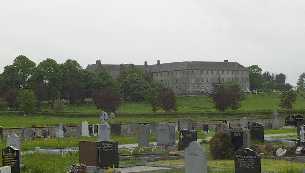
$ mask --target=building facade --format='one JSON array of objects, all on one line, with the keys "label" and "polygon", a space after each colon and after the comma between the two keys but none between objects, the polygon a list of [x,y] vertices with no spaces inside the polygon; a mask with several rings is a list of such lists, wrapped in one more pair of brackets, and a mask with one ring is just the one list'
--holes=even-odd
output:
[{"label": "building facade", "polygon": [[[145,61],[144,65],[135,65],[136,69],[137,68],[143,69],[146,73],[150,73],[155,81],[157,81],[165,87],[173,89],[177,95],[201,95],[209,93],[213,91],[214,86],[218,84],[222,84],[226,82],[234,82],[239,84],[243,91],[249,91],[249,74],[248,69],[236,62],[230,62],[226,60],[223,62],[215,62],[193,61],[180,62],[166,63],[161,64],[158,59],[157,64],[149,65]],[[102,64],[98,60],[97,63],[92,65],[88,65],[87,69],[92,70],[98,66],[102,66],[113,78],[117,78],[119,76],[122,66],[132,66],[130,65],[116,65]]]}]

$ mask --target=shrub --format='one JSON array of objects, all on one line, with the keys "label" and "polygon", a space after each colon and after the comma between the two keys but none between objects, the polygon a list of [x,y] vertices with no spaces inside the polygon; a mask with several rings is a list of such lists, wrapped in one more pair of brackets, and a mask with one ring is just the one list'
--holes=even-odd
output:
[{"label": "shrub", "polygon": [[53,104],[53,110],[56,112],[60,112],[64,111],[64,102],[60,99],[56,99]]},{"label": "shrub", "polygon": [[171,111],[175,111],[177,110],[176,107],[176,96],[173,90],[168,88],[164,88],[162,89],[161,89],[158,95],[157,100],[157,105],[159,105],[163,110],[167,112]]},{"label": "shrub", "polygon": [[297,96],[297,93],[295,91],[291,90],[287,91],[284,91],[281,96],[281,98],[280,107],[284,109],[291,110],[293,108],[293,104],[296,100]]},{"label": "shrub", "polygon": [[35,111],[35,107],[37,102],[34,92],[31,90],[21,90],[18,92],[17,99],[18,109],[21,111],[25,111],[23,112],[27,114],[29,113],[33,113]]},{"label": "shrub", "polygon": [[119,93],[115,90],[111,88],[104,88],[95,92],[94,96],[93,96],[96,107],[103,110],[109,113],[111,112],[115,112],[119,106],[121,101]]},{"label": "shrub", "polygon": [[229,159],[233,158],[233,146],[231,142],[231,139],[229,135],[224,133],[218,133],[214,135],[214,137],[210,140],[209,144],[210,148],[210,152],[213,159],[220,160],[225,159]]}]

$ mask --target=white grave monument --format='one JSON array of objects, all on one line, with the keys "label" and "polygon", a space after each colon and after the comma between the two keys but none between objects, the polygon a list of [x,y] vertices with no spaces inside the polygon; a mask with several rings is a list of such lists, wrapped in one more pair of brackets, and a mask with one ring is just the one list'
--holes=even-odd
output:
[{"label": "white grave monument", "polygon": [[64,133],[63,124],[60,124],[57,128],[56,126],[55,133],[56,137],[59,138],[64,138]]},{"label": "white grave monument", "polygon": [[3,166],[5,167],[0,167],[0,173],[11,173],[11,167],[9,166]]},{"label": "white grave monument", "polygon": [[11,134],[13,135],[8,135],[7,140],[7,146],[11,146],[15,147],[15,148],[20,150],[21,148],[21,144],[20,137],[16,134]]},{"label": "white grave monument", "polygon": [[87,121],[83,121],[81,125],[81,136],[85,137],[89,137],[89,125]]},{"label": "white grave monument", "polygon": [[185,150],[185,173],[207,173],[207,159],[204,152],[202,147],[198,142],[194,141],[195,142],[190,143],[188,147]]},{"label": "white grave monument", "polygon": [[101,141],[110,141],[111,128],[109,124],[106,122],[104,123],[99,125],[98,132],[98,139],[99,143]]}]

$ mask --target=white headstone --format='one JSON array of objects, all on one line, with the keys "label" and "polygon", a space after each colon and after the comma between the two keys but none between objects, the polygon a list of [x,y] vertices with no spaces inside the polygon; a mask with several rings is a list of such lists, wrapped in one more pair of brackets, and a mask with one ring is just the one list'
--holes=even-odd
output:
[{"label": "white headstone", "polygon": [[202,147],[198,142],[194,141],[195,142],[190,143],[188,147],[185,150],[185,173],[207,173],[207,160],[204,152]]},{"label": "white headstone", "polygon": [[281,157],[283,157],[287,152],[287,150],[285,149],[280,148],[276,150],[276,156]]},{"label": "white headstone", "polygon": [[15,147],[15,148],[20,150],[21,148],[21,144],[20,137],[16,134],[11,134],[13,135],[8,135],[7,140],[7,146],[11,146]]},{"label": "white headstone", "polygon": [[56,126],[55,133],[56,137],[59,138],[64,138],[64,131],[63,126],[61,123],[57,128]]},{"label": "white headstone", "polygon": [[98,132],[98,139],[99,143],[101,141],[110,141],[111,128],[109,124],[106,122],[104,123],[99,125]]},{"label": "white headstone", "polygon": [[277,111],[275,111],[274,113],[273,111],[272,124],[272,129],[279,129],[280,127],[280,121],[278,115],[279,115]]},{"label": "white headstone", "polygon": [[87,121],[83,121],[81,125],[81,136],[88,137],[89,135],[89,125]]},{"label": "white headstone", "polygon": [[9,166],[3,166],[5,167],[0,167],[0,173],[11,173],[11,167]]},{"label": "white headstone", "polygon": [[249,148],[251,145],[251,137],[250,130],[248,129],[243,129],[243,148]]}]

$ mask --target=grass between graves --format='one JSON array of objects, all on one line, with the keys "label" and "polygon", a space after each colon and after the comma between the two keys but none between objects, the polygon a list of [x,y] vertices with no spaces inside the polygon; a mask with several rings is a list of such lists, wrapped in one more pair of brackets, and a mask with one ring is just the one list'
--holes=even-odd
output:
[{"label": "grass between graves", "polygon": [[288,134],[293,133],[297,134],[297,129],[295,128],[286,128],[284,129],[276,129],[278,130],[273,129],[269,129],[264,131],[265,135],[274,134]]}]

